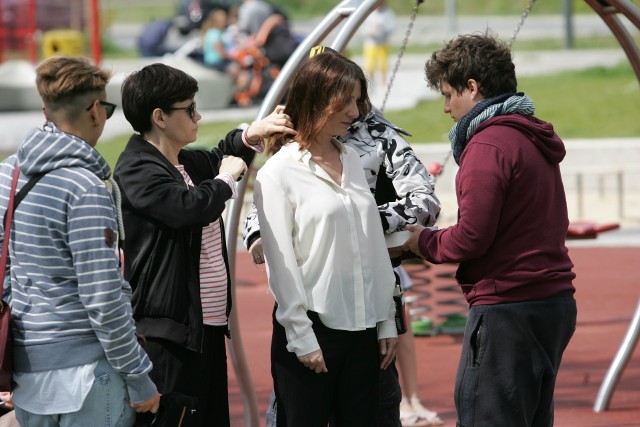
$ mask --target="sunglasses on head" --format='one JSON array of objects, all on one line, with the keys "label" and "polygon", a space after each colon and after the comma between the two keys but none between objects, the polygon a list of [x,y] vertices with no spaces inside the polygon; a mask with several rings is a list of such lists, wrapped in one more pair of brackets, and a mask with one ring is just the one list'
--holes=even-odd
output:
[{"label": "sunglasses on head", "polygon": [[[103,106],[104,106],[106,113],[106,119],[109,119],[113,114],[115,110],[117,105],[106,101],[98,100],[99,104]],[[88,111],[92,108],[93,104],[93,101],[86,109],[86,111]]]},{"label": "sunglasses on head", "polygon": [[186,110],[192,120],[194,120],[196,112],[196,103],[194,100],[189,106],[183,107],[169,107],[164,109],[169,111],[176,110]]}]

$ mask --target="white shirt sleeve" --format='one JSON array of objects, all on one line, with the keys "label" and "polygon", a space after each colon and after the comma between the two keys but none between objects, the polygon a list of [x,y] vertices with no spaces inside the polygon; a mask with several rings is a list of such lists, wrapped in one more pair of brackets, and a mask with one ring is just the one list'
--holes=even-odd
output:
[{"label": "white shirt sleeve", "polygon": [[306,293],[297,263],[292,238],[294,224],[291,208],[280,184],[269,177],[259,174],[254,185],[254,197],[257,208],[269,278],[269,286],[277,301],[276,319],[285,328],[288,345],[286,349],[300,356],[310,353],[320,348],[312,328],[312,323],[306,314],[308,307],[306,299]]}]

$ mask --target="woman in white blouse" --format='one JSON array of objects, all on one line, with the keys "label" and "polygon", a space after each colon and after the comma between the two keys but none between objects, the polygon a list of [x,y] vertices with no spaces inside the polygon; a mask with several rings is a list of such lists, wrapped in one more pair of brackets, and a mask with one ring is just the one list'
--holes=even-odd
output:
[{"label": "woman in white blouse", "polygon": [[313,57],[300,68],[290,90],[285,111],[290,117],[297,134],[294,141],[288,136],[272,137],[267,147],[268,153],[273,155],[258,172],[255,185],[255,197],[266,259],[270,290],[276,298],[271,354],[272,372],[278,405],[278,426],[326,426],[331,418],[334,427],[375,425],[379,368],[385,369],[395,357],[397,339],[392,295],[395,279],[384,240],[381,222],[376,203],[369,189],[358,154],[352,148],[342,145],[334,136],[345,134],[352,121],[370,107],[364,73],[355,63],[339,55],[321,54]]}]

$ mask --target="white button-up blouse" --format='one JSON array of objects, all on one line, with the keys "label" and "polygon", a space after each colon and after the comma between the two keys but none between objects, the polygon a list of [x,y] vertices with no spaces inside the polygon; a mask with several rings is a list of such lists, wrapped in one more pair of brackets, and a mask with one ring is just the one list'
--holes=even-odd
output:
[{"label": "white button-up blouse", "polygon": [[311,154],[294,142],[285,145],[258,171],[254,191],[266,260],[269,286],[278,304],[276,319],[285,329],[288,343],[287,349],[299,356],[307,354],[320,348],[306,312],[311,311],[317,312],[323,324],[332,329],[355,331],[377,326],[379,339],[397,336],[394,320],[395,309],[392,296],[395,280],[384,239],[381,221],[375,201],[369,189],[358,154],[353,149],[333,140],[341,152],[342,170],[342,185],[338,185],[322,168],[311,160]]}]

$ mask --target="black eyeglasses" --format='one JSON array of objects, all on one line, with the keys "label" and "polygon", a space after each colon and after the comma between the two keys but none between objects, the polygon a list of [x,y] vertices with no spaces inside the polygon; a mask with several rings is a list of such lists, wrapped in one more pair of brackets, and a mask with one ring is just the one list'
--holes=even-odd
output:
[{"label": "black eyeglasses", "polygon": [[[117,105],[106,101],[98,100],[99,104],[105,107],[106,115],[106,119],[109,119],[113,114],[117,106]],[[89,111],[92,107],[93,105],[93,101],[92,104],[87,107],[85,111]]]},{"label": "black eyeglasses", "polygon": [[174,110],[186,110],[189,115],[192,121],[193,120],[194,120],[196,112],[196,103],[194,100],[189,106],[185,107],[168,107],[164,109],[169,111]]}]

